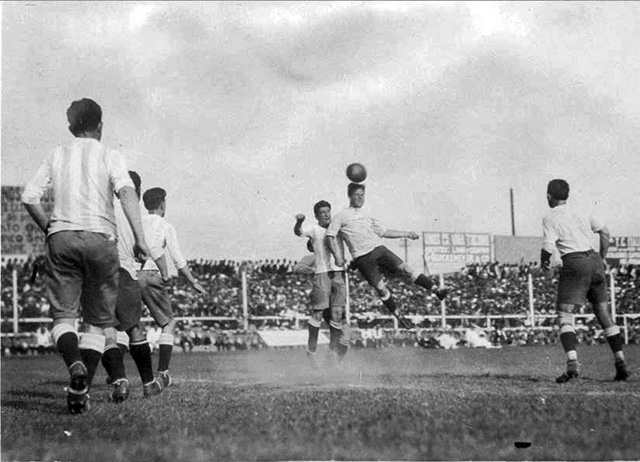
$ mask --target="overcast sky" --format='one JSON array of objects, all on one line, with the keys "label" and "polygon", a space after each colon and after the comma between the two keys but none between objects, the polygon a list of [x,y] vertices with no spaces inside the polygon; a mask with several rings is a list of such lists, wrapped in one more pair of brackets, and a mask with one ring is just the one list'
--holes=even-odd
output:
[{"label": "overcast sky", "polygon": [[516,232],[524,236],[541,236],[540,218],[548,211],[544,189],[551,178],[568,179],[574,205],[605,220],[614,235],[640,236],[640,2],[599,2],[387,2],[140,2],[2,2],[2,185],[24,185],[50,148],[70,140],[65,113],[72,100],[92,97],[103,107],[103,143],[121,150],[143,179],[143,190],[158,185],[168,190],[168,219],[174,223],[187,258],[301,258],[306,246],[292,234],[295,213],[303,212],[312,220],[312,204],[321,199],[330,200],[336,213],[347,205],[345,167],[352,162],[362,162],[368,169],[366,209],[391,228],[424,231],[459,231],[510,234],[509,188],[514,188]]}]

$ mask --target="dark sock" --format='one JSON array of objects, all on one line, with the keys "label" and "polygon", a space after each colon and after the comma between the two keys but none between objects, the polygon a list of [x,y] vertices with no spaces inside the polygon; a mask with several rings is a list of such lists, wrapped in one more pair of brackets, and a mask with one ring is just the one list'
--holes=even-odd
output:
[{"label": "dark sock", "polygon": [[308,340],[308,351],[313,352],[317,351],[316,350],[319,332],[319,327],[312,326],[310,323],[308,326],[309,335]]},{"label": "dark sock", "polygon": [[135,363],[141,378],[143,384],[148,384],[154,380],[153,368],[151,355],[151,351],[148,341],[143,343],[135,344],[130,344],[130,354]]},{"label": "dark sock", "polygon": [[159,347],[159,354],[158,371],[161,372],[169,370],[169,365],[171,357],[173,346],[171,345],[161,344]]},{"label": "dark sock", "polygon": [[560,340],[562,345],[565,352],[574,351],[577,349],[577,338],[575,332],[565,332],[560,335]]},{"label": "dark sock", "polygon": [[124,344],[120,344],[119,342],[118,347],[120,350],[123,358],[124,358],[129,350],[128,346]]},{"label": "dark sock", "polygon": [[82,359],[88,371],[88,382],[91,383],[93,379],[98,366],[100,364],[102,353],[92,349],[81,349],[80,351]]},{"label": "dark sock", "polygon": [[345,356],[348,350],[348,345],[342,344],[344,343],[339,343],[338,346],[338,354],[339,358],[341,358]]},{"label": "dark sock", "polygon": [[394,296],[389,295],[389,298],[385,300],[382,300],[384,305],[385,305],[390,312],[395,312],[397,308],[395,301],[393,297]]},{"label": "dark sock", "polygon": [[57,349],[64,361],[68,368],[74,363],[83,360],[78,346],[78,338],[77,334],[71,332],[67,332],[61,336],[58,340],[56,345]]},{"label": "dark sock", "polygon": [[342,333],[342,329],[341,328],[339,329],[330,324],[330,342],[329,346],[330,350],[336,350],[338,346]]},{"label": "dark sock", "polygon": [[[620,352],[623,348],[623,344],[622,335],[620,333],[606,337],[606,339],[611,349],[614,354]],[[623,361],[625,360],[620,360]]]},{"label": "dark sock", "polygon": [[426,274],[421,273],[416,279],[414,282],[418,285],[428,290],[432,290],[432,289],[435,285],[436,284],[425,275]]},{"label": "dark sock", "polygon": [[124,378],[126,378],[125,368],[122,356],[122,352],[119,348],[115,347],[116,348],[110,348],[105,351],[102,356],[102,363],[105,369],[110,377],[114,381]]}]

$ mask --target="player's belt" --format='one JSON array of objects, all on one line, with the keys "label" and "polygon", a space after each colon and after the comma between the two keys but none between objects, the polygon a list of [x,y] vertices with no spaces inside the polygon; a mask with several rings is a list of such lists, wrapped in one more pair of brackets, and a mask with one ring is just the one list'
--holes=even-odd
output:
[{"label": "player's belt", "polygon": [[563,259],[561,260],[567,259],[583,257],[588,257],[594,255],[596,252],[592,249],[586,251],[572,252],[565,255],[561,257]]}]

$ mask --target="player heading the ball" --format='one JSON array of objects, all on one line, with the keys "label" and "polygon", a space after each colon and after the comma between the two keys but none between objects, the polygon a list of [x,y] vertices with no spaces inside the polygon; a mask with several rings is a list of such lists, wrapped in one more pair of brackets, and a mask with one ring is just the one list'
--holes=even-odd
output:
[{"label": "player heading the ball", "polygon": [[393,313],[397,308],[395,301],[383,280],[381,269],[384,268],[393,273],[399,273],[411,278],[414,283],[432,292],[441,300],[445,298],[449,290],[448,288],[436,288],[436,283],[430,279],[424,274],[414,270],[408,264],[382,244],[382,238],[407,238],[415,240],[419,238],[419,234],[412,231],[399,231],[386,228],[379,221],[364,214],[362,210],[365,200],[365,185],[356,183],[350,183],[347,190],[350,203],[349,207],[335,215],[327,230],[326,235],[337,265],[343,266],[345,261],[339,249],[337,240],[338,234],[344,239],[354,260],[353,264],[359,270],[370,286],[374,288],[385,306]]}]

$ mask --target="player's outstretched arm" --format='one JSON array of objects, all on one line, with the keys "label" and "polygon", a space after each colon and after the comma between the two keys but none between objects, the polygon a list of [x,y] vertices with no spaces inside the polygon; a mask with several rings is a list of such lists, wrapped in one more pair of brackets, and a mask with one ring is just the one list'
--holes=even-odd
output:
[{"label": "player's outstretched arm", "polygon": [[387,229],[382,236],[384,238],[408,238],[414,240],[419,239],[420,235],[418,233],[411,231],[403,231]]},{"label": "player's outstretched arm", "polygon": [[300,213],[295,216],[296,220],[293,231],[296,236],[301,236],[302,234],[302,224],[306,218],[304,214]]}]

